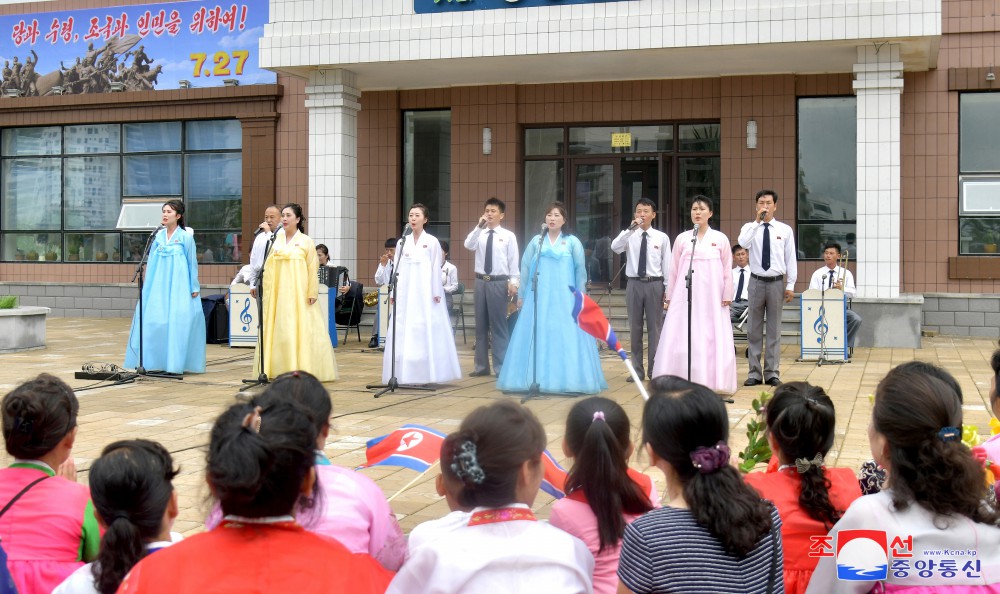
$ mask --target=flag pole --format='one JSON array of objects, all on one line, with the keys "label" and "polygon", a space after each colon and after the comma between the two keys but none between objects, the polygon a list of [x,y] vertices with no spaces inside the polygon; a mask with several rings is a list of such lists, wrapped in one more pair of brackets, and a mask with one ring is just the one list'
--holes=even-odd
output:
[{"label": "flag pole", "polygon": [[424,477],[429,472],[439,466],[440,460],[437,460],[430,466],[426,470],[422,472],[408,483],[387,499],[387,502],[391,502],[398,496],[411,487]]},{"label": "flag pole", "polygon": [[646,390],[641,377],[639,377],[632,364],[628,358],[624,358],[623,360],[634,382],[645,402],[649,400],[649,396]]}]

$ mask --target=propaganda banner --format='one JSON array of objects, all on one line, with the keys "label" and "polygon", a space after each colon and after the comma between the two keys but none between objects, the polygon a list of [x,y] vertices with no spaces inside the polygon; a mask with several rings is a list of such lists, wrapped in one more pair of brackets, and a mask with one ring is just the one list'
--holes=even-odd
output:
[{"label": "propaganda banner", "polygon": [[169,89],[177,89],[185,79],[193,87],[221,86],[229,78],[244,84],[274,83],[276,74],[260,69],[258,43],[268,19],[268,0],[248,0],[236,2],[195,0],[190,1],[0,16],[0,94],[6,97]]}]

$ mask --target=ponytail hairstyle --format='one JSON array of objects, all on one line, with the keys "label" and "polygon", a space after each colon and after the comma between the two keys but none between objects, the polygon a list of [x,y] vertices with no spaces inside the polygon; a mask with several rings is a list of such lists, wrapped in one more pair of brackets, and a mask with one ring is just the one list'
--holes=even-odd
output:
[{"label": "ponytail hairstyle", "polygon": [[212,429],[207,460],[207,480],[213,494],[218,500],[225,515],[233,514],[252,518],[269,517],[291,514],[300,495],[302,484],[313,467],[317,433],[313,419],[302,406],[290,401],[271,402],[266,408],[252,400],[248,403],[236,403],[220,415]]},{"label": "ponytail hairstyle", "polygon": [[993,389],[989,395],[989,399],[991,407],[995,416],[1000,417],[1000,413],[998,413],[998,401],[1000,401],[1000,349],[996,349],[991,356],[990,363],[994,375],[993,380]]},{"label": "ponytail hairstyle", "polygon": [[146,544],[155,541],[162,532],[165,513],[174,491],[171,481],[178,474],[168,451],[158,443],[142,439],[116,441],[104,448],[100,458],[94,461],[90,469],[89,482],[91,496],[95,510],[106,526],[97,559],[92,568],[96,590],[102,594],[114,594],[127,574],[147,553]]},{"label": "ponytail hairstyle", "polygon": [[823,523],[827,530],[840,519],[844,512],[835,508],[830,499],[829,490],[832,484],[824,471],[824,459],[834,444],[835,432],[835,409],[832,401],[822,388],[803,382],[787,382],[777,388],[766,409],[766,420],[767,428],[777,444],[785,458],[782,462],[794,465],[801,483],[799,504],[809,517]]},{"label": "ponytail hairstyle", "polygon": [[586,496],[587,502],[597,519],[600,550],[616,546],[623,536],[626,523],[623,514],[639,515],[651,510],[652,506],[647,495],[628,475],[628,457],[631,444],[629,419],[622,407],[612,400],[601,397],[592,397],[576,402],[567,416],[565,436],[567,448],[575,460],[567,476],[566,491],[581,490]]},{"label": "ponytail hairstyle", "polygon": [[477,408],[463,420],[458,431],[448,435],[441,447],[441,467],[445,480],[460,487],[454,496],[462,508],[487,507],[499,507],[516,502],[516,491],[521,467],[527,460],[539,466],[546,443],[544,428],[533,413],[524,406],[508,401],[500,401],[490,405]]},{"label": "ponytail hairstyle", "polygon": [[171,199],[164,203],[163,207],[169,206],[178,216],[178,227],[182,229],[186,229],[186,225],[184,219],[185,208],[184,204],[181,200]]},{"label": "ponytail hairstyle", "polygon": [[684,498],[697,523],[710,532],[727,552],[742,558],[771,530],[772,522],[769,504],[744,482],[738,471],[729,462],[729,449],[727,445],[729,422],[726,410],[719,396],[704,386],[673,376],[663,376],[653,379],[650,385],[651,398],[645,404],[643,418],[643,441],[676,472],[682,485]]},{"label": "ponytail hairstyle", "polygon": [[52,375],[43,373],[35,378],[23,383],[5,396],[2,403],[2,430],[7,452],[17,459],[40,459],[57,447],[62,440],[77,426],[78,401],[72,389],[63,381]]},{"label": "ponytail hairstyle", "polygon": [[295,217],[299,219],[297,223],[297,227],[298,231],[305,233],[305,224],[306,220],[300,205],[296,203],[288,203],[281,208],[282,212],[286,209],[291,210]]},{"label": "ponytail hairstyle", "polygon": [[953,377],[941,368],[923,362],[908,362],[893,368],[877,386],[872,422],[873,428],[886,439],[893,501],[896,510],[906,510],[912,502],[936,514],[964,516],[975,522],[996,525],[1000,522],[999,512],[982,504],[988,492],[982,468],[961,441],[962,401],[951,384],[957,385]]}]

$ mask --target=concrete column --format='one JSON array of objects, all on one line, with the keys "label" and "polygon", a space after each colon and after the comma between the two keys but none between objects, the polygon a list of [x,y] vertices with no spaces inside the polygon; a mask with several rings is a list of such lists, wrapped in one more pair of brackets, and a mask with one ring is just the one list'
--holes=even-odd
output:
[{"label": "concrete column", "polygon": [[900,102],[903,85],[903,65],[900,58],[900,45],[885,43],[857,47],[857,62],[854,66],[855,79],[853,85],[857,100],[857,253],[850,256],[857,262],[858,297],[897,298],[900,294],[900,231],[901,225],[900,200]]},{"label": "concrete column", "polygon": [[329,248],[332,263],[349,268],[352,277],[358,276],[357,261],[357,118],[361,107],[355,72],[341,69],[315,70],[310,76],[306,89],[305,105],[308,110],[309,136],[308,234],[318,243],[325,243]]}]

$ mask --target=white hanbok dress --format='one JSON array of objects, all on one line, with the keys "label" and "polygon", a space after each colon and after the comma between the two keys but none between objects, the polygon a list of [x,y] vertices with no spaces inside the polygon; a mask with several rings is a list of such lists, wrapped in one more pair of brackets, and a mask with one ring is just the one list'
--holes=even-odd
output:
[{"label": "white hanbok dress", "polygon": [[[582,541],[546,523],[530,519],[495,520],[476,525],[468,525],[476,515],[493,511],[487,508],[477,508],[471,512],[452,512],[443,518],[424,523],[414,529],[414,535],[419,534],[416,545],[411,538],[409,557],[389,586],[386,594],[483,594],[592,594],[593,556]],[[505,509],[514,509],[533,517],[527,505],[515,504]]]},{"label": "white hanbok dress", "polygon": [[429,233],[423,232],[405,238],[397,244],[394,267],[398,274],[398,279],[395,328],[390,316],[383,360],[383,383],[388,382],[392,376],[393,346],[398,335],[399,339],[395,354],[395,374],[399,383],[410,384],[444,383],[462,377],[442,284],[441,271],[444,260],[439,241]]}]

